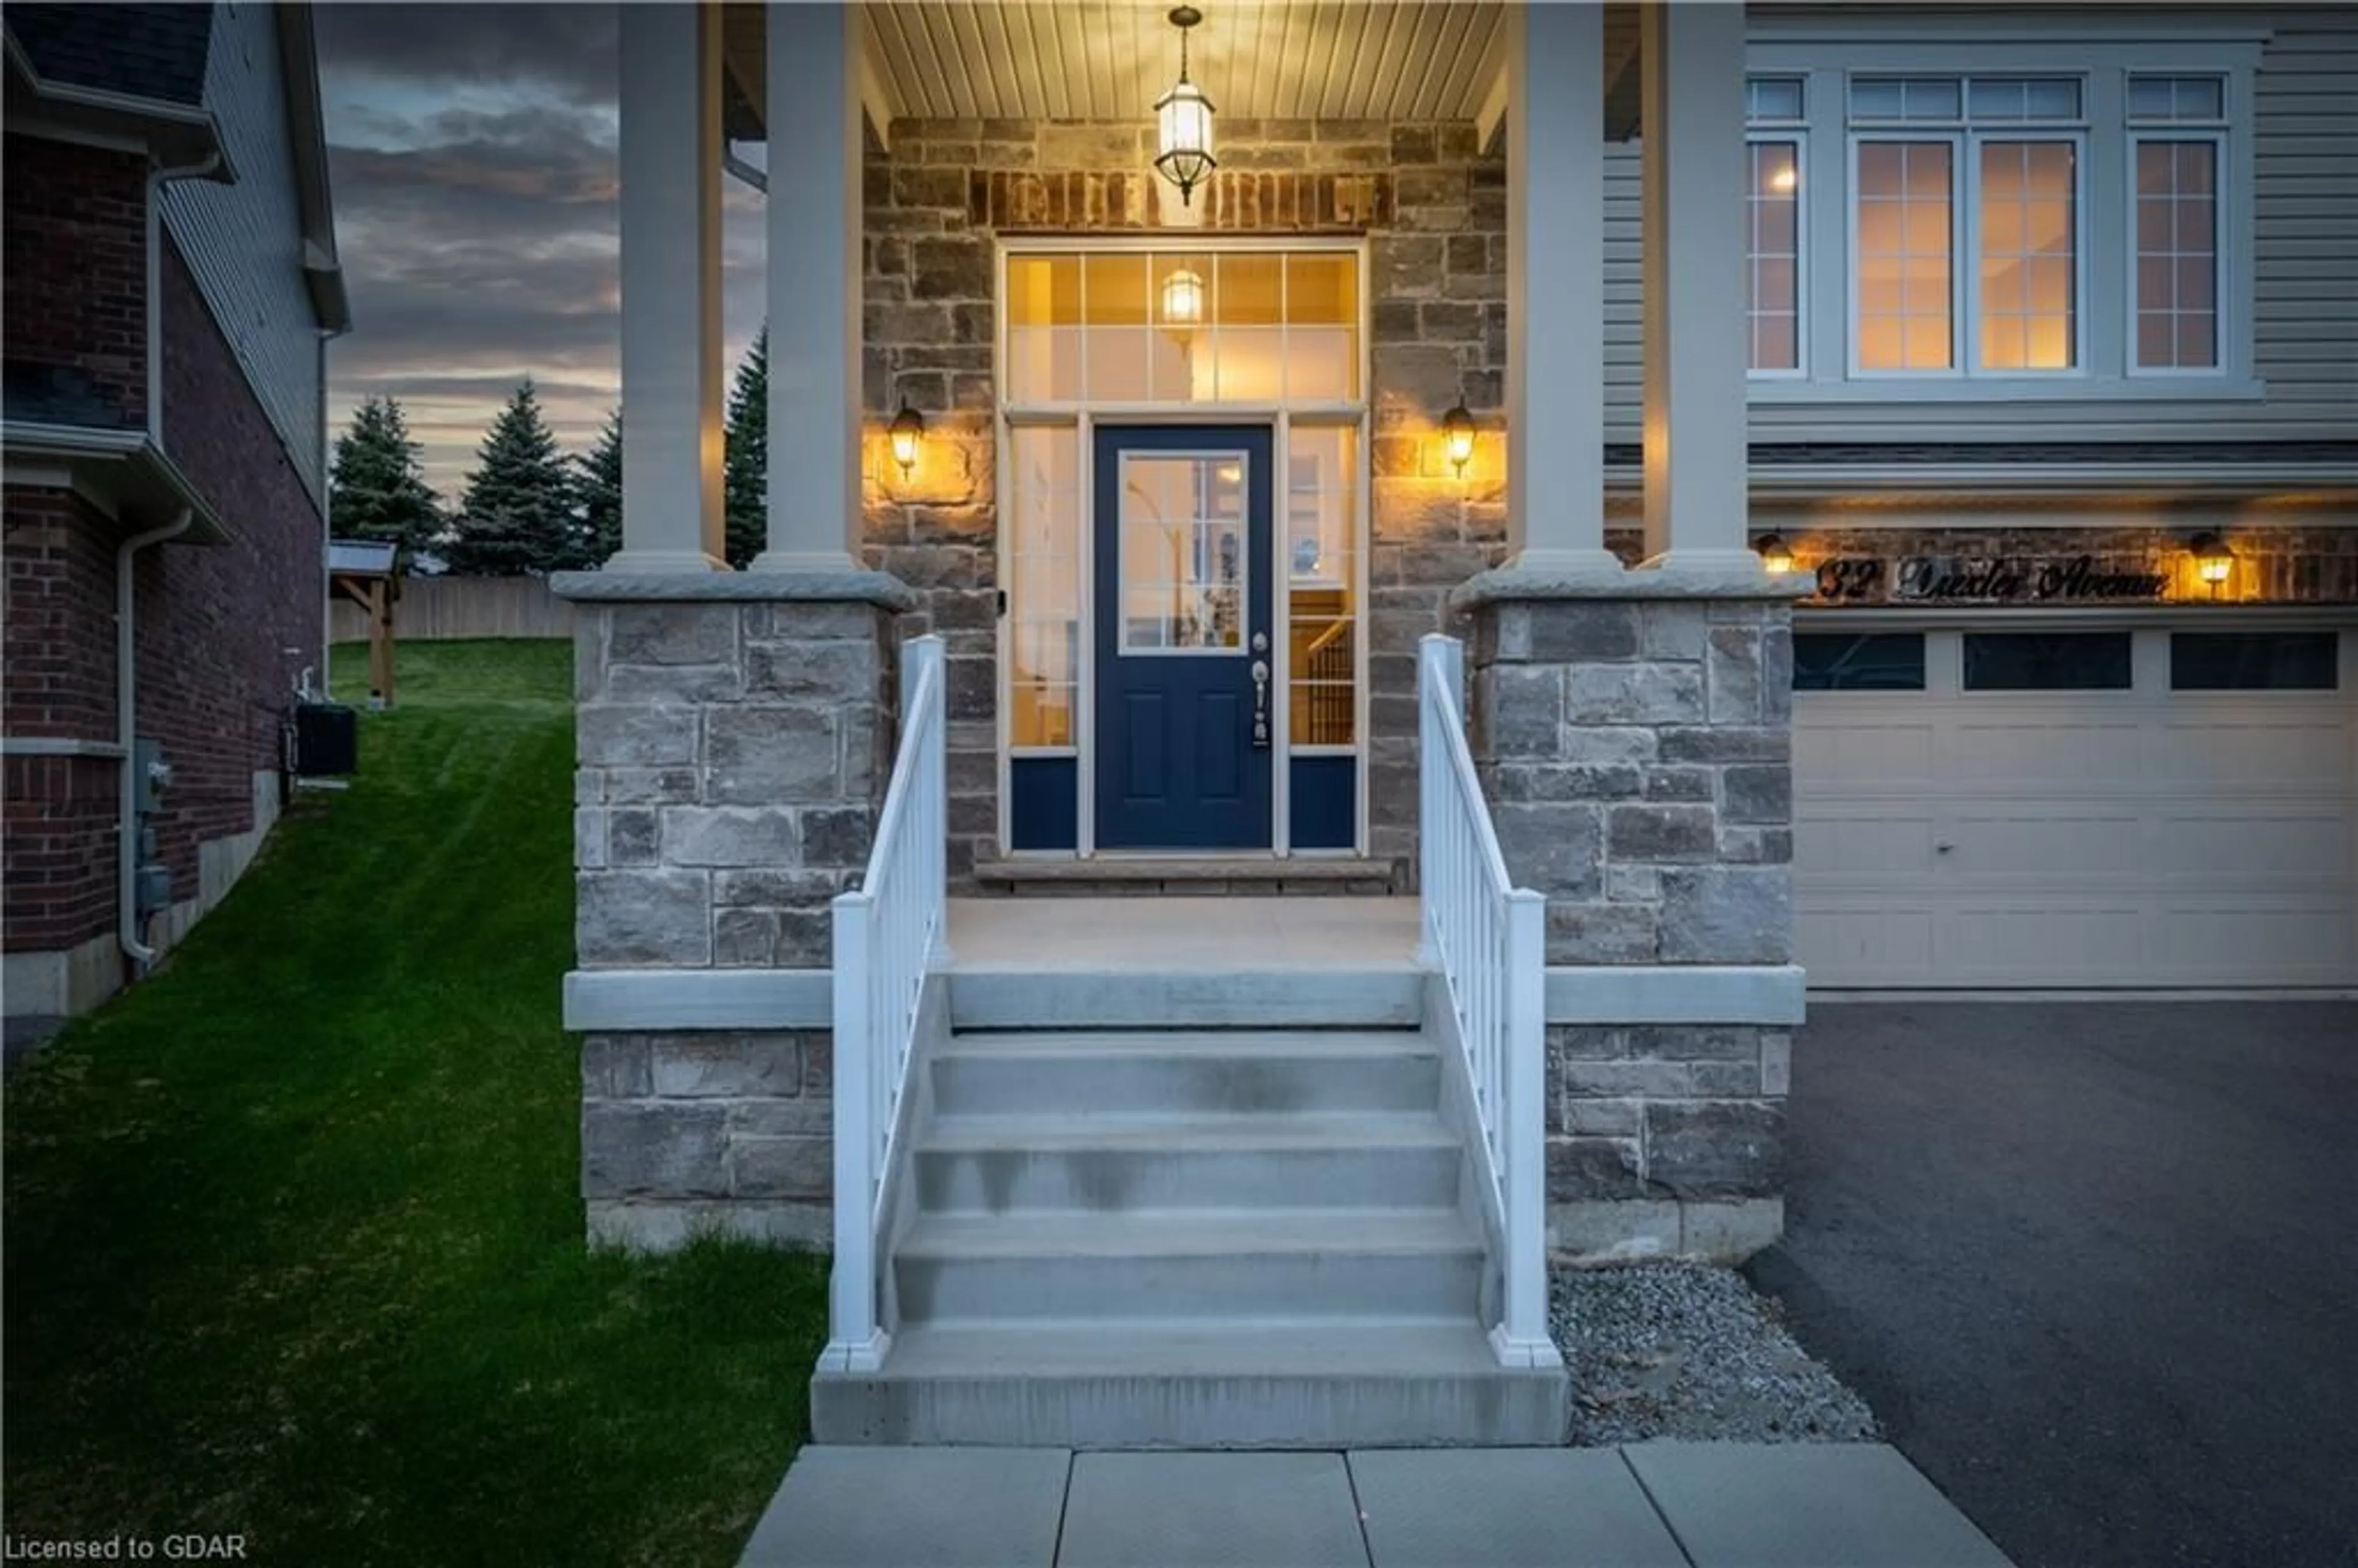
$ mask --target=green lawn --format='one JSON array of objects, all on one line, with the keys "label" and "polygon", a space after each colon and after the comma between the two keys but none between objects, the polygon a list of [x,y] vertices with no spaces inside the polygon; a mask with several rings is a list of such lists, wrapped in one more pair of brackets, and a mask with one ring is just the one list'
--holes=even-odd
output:
[{"label": "green lawn", "polygon": [[[346,795],[305,795],[237,890],[157,976],[71,1030],[7,1081],[5,1111],[5,1484],[10,1537],[240,1531],[262,1563],[729,1564],[806,1427],[806,1377],[824,1336],[825,1272],[818,1259],[713,1245],[657,1261],[587,1251],[577,1190],[578,1065],[558,1018],[558,982],[571,957],[569,643],[416,643],[401,650],[401,708],[362,719],[362,772]],[[358,648],[338,649],[339,690],[363,690]]]}]

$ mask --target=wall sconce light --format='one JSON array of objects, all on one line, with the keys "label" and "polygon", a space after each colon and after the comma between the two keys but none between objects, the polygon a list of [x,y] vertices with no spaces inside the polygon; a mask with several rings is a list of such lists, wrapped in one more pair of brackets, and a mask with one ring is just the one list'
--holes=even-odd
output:
[{"label": "wall sconce light", "polygon": [[1772,575],[1782,575],[1793,571],[1795,563],[1790,548],[1779,534],[1771,533],[1761,537],[1755,546],[1762,560],[1765,569]]},{"label": "wall sconce light", "polygon": [[1182,266],[1167,275],[1162,285],[1161,297],[1163,321],[1172,325],[1193,326],[1202,320],[1205,308],[1205,283],[1201,275]]},{"label": "wall sconce light", "polygon": [[2194,560],[2199,579],[2210,587],[2212,596],[2216,596],[2231,576],[2234,557],[2223,538],[2215,533],[2205,532],[2190,540],[2189,550]]},{"label": "wall sconce light", "polygon": [[1461,478],[1474,452],[1476,427],[1470,412],[1461,404],[1451,407],[1442,418],[1444,455]]},{"label": "wall sconce light", "polygon": [[912,472],[917,460],[924,427],[922,416],[904,402],[889,427],[892,456],[903,470],[904,478]]}]

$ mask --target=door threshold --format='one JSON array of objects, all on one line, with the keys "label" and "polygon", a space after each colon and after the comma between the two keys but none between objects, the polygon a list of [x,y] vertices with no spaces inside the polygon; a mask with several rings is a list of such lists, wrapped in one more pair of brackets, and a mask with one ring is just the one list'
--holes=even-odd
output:
[{"label": "door threshold", "polygon": [[1391,891],[1394,862],[1363,858],[1280,859],[1266,855],[1153,855],[1122,859],[979,860],[974,874],[979,883],[1015,890],[1048,887],[1090,889],[1151,885],[1168,892],[1228,891],[1232,887],[1281,892],[1285,885],[1383,894]]}]

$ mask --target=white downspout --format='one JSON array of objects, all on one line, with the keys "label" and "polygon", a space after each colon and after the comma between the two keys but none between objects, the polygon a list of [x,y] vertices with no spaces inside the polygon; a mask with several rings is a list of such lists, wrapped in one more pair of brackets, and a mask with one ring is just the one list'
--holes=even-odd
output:
[{"label": "white downspout", "polygon": [[184,507],[173,523],[124,539],[116,553],[117,626],[117,741],[121,754],[121,781],[118,804],[119,863],[118,888],[120,944],[124,954],[142,967],[156,957],[156,950],[142,940],[136,897],[136,872],[138,865],[136,764],[135,557],[139,551],[186,532],[193,524],[193,511]]},{"label": "white downspout", "polygon": [[[134,560],[138,551],[187,532],[193,523],[193,512],[184,507],[173,523],[124,539],[116,554],[117,739],[120,749],[118,799],[118,935],[123,952],[142,967],[156,957],[155,949],[142,940],[136,899],[137,842],[136,733],[137,730]],[[146,209],[146,424],[149,443],[157,453],[163,452],[163,398],[164,378],[160,192],[168,180],[211,176],[222,166],[218,150],[192,165],[155,168],[148,175]]]}]

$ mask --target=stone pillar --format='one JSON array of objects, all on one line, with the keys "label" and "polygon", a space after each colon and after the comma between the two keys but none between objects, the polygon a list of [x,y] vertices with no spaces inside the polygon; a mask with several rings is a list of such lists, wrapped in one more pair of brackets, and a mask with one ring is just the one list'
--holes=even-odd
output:
[{"label": "stone pillar", "polygon": [[771,145],[785,152],[770,159],[767,175],[768,469],[766,546],[752,565],[753,571],[842,571],[855,564],[861,514],[860,443],[862,286],[861,118],[859,92],[860,13],[850,5],[770,4],[766,6],[766,124]]},{"label": "stone pillar", "polygon": [[1792,968],[1790,589],[1767,583],[1703,600],[1637,570],[1619,589],[1545,585],[1508,571],[1476,579],[1460,596],[1474,614],[1469,741],[1511,876],[1548,898],[1550,1218],[1552,1245],[1580,1254],[1744,1256],[1781,1231],[1781,1149],[1790,1023],[1799,1018],[1801,975]]},{"label": "stone pillar", "polygon": [[1506,395],[1509,427],[1508,535],[1512,564],[1527,568],[1617,577],[1623,568],[1604,546],[1604,397],[1603,178],[1604,66],[1602,5],[1577,4],[1510,5],[1504,12],[1509,48]]},{"label": "stone pillar", "polygon": [[1745,315],[1746,127],[1744,114],[1745,9],[1740,5],[1665,4],[1640,6],[1644,553],[1650,564],[1738,580],[1761,577],[1763,568],[1747,546],[1747,337]]},{"label": "stone pillar", "polygon": [[721,45],[719,6],[625,5],[622,7],[620,81],[621,374],[624,407],[622,548],[607,565],[615,571],[701,573],[724,568],[720,298]]},{"label": "stone pillar", "polygon": [[700,1228],[817,1245],[828,1238],[832,1162],[827,1000],[832,897],[855,883],[865,865],[889,773],[896,708],[897,611],[915,602],[908,589],[879,573],[801,580],[741,575],[633,579],[605,572],[560,575],[556,585],[577,607],[577,970],[567,979],[567,1026],[582,1032],[582,1185],[593,1242],[672,1248]]}]

